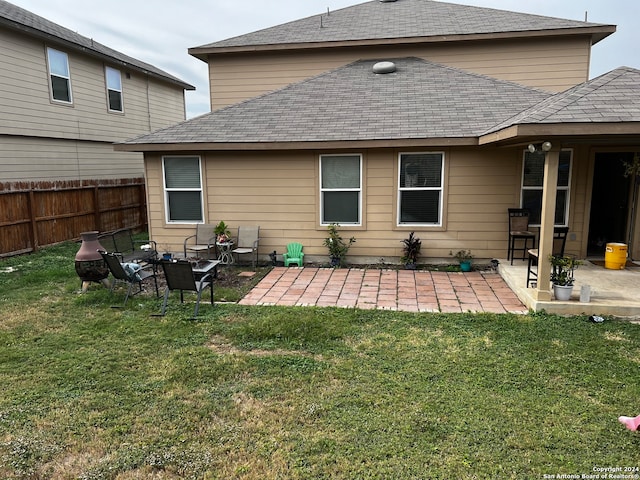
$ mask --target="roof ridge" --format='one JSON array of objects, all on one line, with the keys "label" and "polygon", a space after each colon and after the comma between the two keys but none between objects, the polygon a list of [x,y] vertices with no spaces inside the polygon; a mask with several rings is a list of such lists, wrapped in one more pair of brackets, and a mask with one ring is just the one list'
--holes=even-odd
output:
[{"label": "roof ridge", "polygon": [[[551,106],[557,107],[545,114],[540,120],[546,119],[558,112],[559,108],[565,108],[577,102],[589,94],[597,91],[621,76],[623,72],[617,72],[617,69],[606,73],[580,84],[558,93],[549,98],[549,104],[541,110],[549,110]],[[606,81],[602,82],[600,81],[606,78]],[[558,106],[563,103],[562,107]]]},{"label": "roof ridge", "polygon": [[520,124],[533,123],[542,123],[563,111],[568,110],[590,96],[595,94],[597,97],[597,92],[605,88],[619,79],[630,73],[640,74],[640,70],[629,67],[619,67],[596,77],[574,86],[564,91],[556,93],[525,110],[497,124],[485,131],[482,135],[486,135],[508,127]]},{"label": "roof ridge", "polygon": [[342,8],[328,13],[321,13],[202,45],[188,49],[191,54],[202,59],[204,53],[214,53],[228,48],[241,49],[259,46],[266,49],[288,46],[292,48],[297,45],[319,45],[340,42],[367,42],[383,43],[391,38],[419,39],[423,38],[440,39],[453,36],[486,35],[503,34],[507,36],[525,36],[533,32],[547,31],[571,33],[578,28],[591,29],[592,43],[596,43],[613,32],[612,25],[483,7],[428,0],[397,0],[391,3],[374,0]]}]

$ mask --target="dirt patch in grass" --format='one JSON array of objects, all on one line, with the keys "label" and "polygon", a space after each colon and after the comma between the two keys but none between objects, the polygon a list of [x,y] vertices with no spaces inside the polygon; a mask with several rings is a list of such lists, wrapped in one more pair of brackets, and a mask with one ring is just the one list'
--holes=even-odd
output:
[{"label": "dirt patch in grass", "polygon": [[260,357],[269,356],[301,356],[318,360],[322,360],[321,356],[316,355],[312,355],[308,353],[299,351],[280,349],[267,350],[263,349],[259,349],[243,350],[236,347],[223,336],[215,335],[217,336],[212,337],[207,346],[216,353],[223,355],[243,354]]},{"label": "dirt patch in grass", "polygon": [[[247,291],[269,272],[270,267],[259,267],[256,271],[252,270],[250,266],[245,267],[241,266],[218,266],[217,273],[217,277],[215,280],[215,289],[228,289],[242,291]],[[166,283],[163,271],[159,267],[157,277],[158,283],[158,287],[161,293],[165,291]],[[143,287],[147,293],[153,293],[154,287],[152,281],[147,281]]]}]

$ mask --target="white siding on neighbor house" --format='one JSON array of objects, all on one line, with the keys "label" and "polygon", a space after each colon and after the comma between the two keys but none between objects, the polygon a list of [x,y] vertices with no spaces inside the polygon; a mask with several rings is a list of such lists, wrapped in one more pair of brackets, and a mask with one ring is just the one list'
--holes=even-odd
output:
[{"label": "white siding on neighbor house", "polygon": [[[135,70],[126,69],[116,64],[106,64],[102,60],[21,34],[0,29],[0,181],[30,180],[36,178],[75,179],[101,179],[139,177],[143,175],[142,154],[114,152],[112,144],[185,120],[184,91],[181,87],[163,82]],[[46,56],[47,45],[68,54],[73,102],[69,104],[51,101]],[[124,113],[109,112],[108,107],[105,74],[105,65],[118,69],[121,73],[122,79]],[[21,173],[16,167],[16,159],[20,159]],[[52,167],[51,159],[55,159],[59,167]]]},{"label": "white siding on neighbor house", "polygon": [[271,91],[361,59],[388,59],[413,56],[513,82],[554,92],[562,91],[588,79],[591,46],[589,37],[558,37],[526,40],[437,43],[345,49],[337,48],[296,52],[228,54],[209,56],[210,95],[213,110]]}]

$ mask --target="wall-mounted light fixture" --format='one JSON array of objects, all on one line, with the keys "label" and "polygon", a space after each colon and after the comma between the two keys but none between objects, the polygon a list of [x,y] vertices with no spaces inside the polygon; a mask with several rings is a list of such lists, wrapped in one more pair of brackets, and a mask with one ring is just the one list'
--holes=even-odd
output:
[{"label": "wall-mounted light fixture", "polygon": [[551,142],[547,141],[546,141],[541,144],[536,145],[534,144],[530,144],[528,145],[528,149],[530,153],[534,153],[537,151],[547,152],[551,150],[552,146]]}]

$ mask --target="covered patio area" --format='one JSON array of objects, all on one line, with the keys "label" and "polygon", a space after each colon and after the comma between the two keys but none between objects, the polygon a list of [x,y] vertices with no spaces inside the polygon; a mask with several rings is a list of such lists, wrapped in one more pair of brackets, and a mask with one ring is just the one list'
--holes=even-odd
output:
[{"label": "covered patio area", "polygon": [[[506,260],[500,260],[499,273],[507,284],[524,304],[531,310],[563,315],[593,315],[623,317],[630,319],[640,319],[640,263],[635,267],[618,270],[609,270],[596,263],[586,260],[576,269],[575,274],[576,279],[572,296],[569,301],[544,300],[536,299],[535,288],[526,288],[527,268],[527,261],[515,260],[513,266]],[[586,285],[590,287],[590,299],[589,303],[580,301],[580,295],[581,287]]]}]

